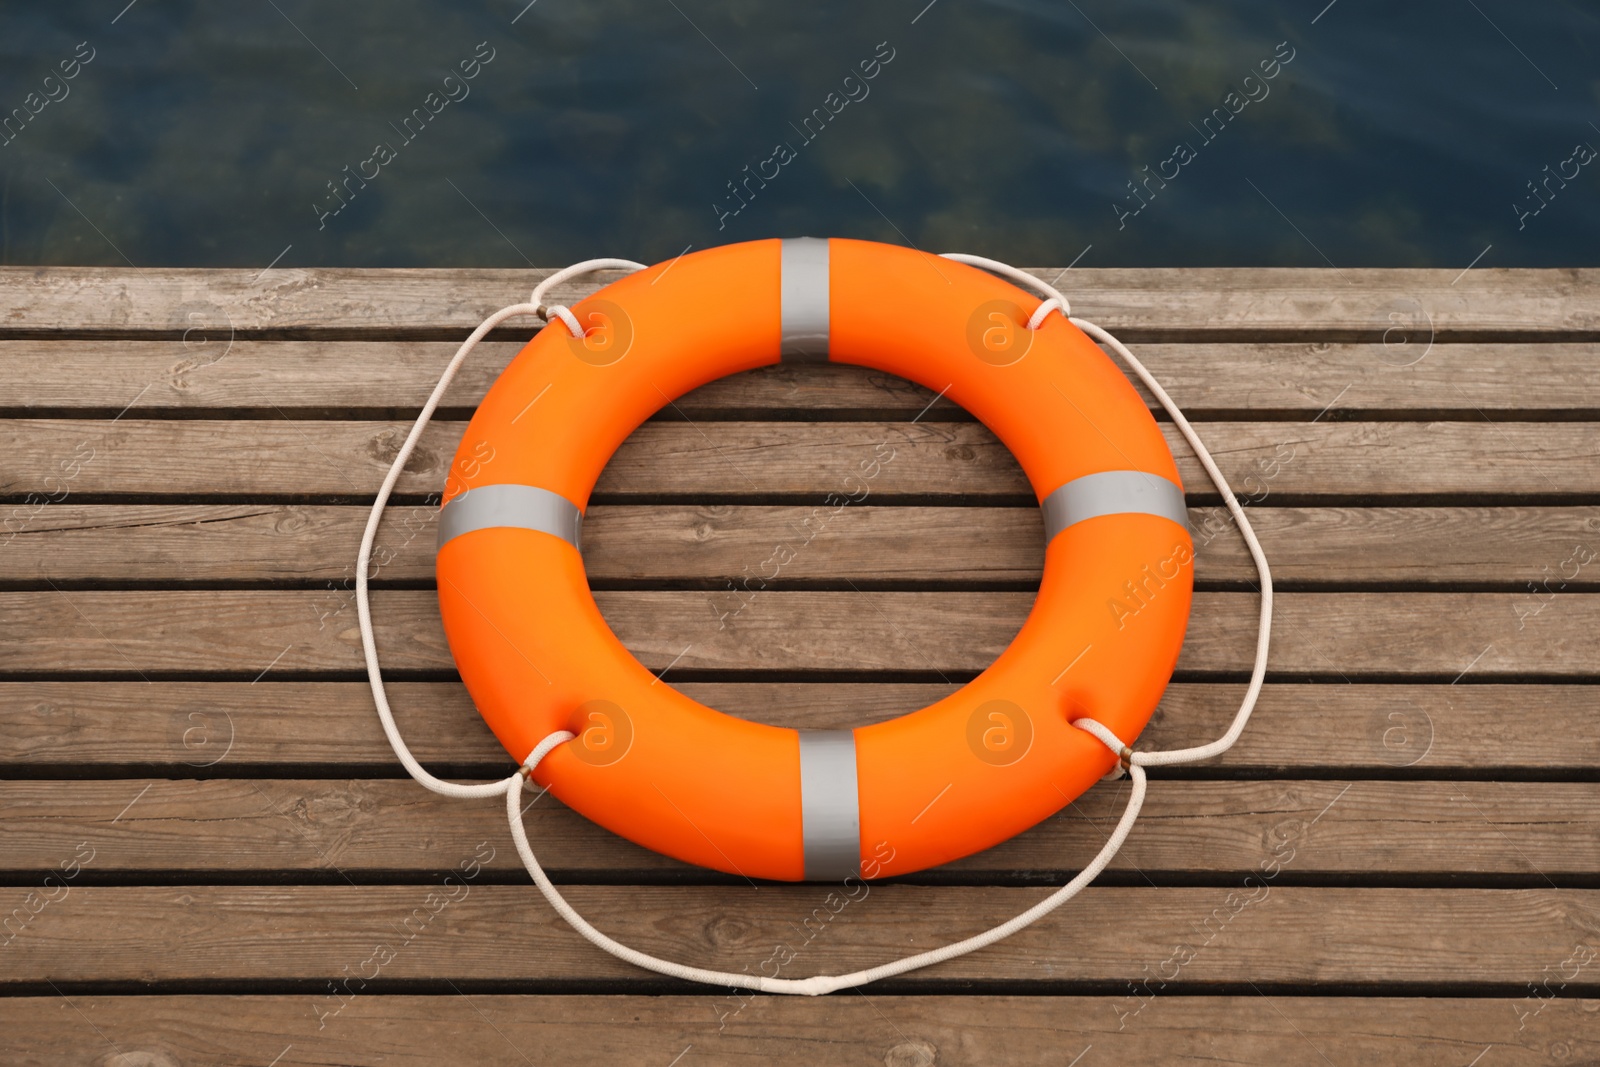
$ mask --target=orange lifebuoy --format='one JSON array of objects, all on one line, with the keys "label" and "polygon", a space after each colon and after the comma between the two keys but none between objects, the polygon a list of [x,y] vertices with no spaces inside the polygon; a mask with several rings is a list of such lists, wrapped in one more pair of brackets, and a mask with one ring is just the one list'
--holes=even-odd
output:
[{"label": "orange lifebuoy", "polygon": [[[624,277],[573,307],[584,337],[553,321],[520,352],[485,397],[464,435],[441,514],[437,571],[441,618],[463,680],[486,722],[518,761],[555,730],[578,735],[548,753],[533,775],[567,806],[634,842],[691,863],[745,876],[787,880],[890,876],[945,863],[1001,842],[1059,810],[1116,765],[1102,743],[1070,723],[1089,715],[1126,740],[1141,732],[1168,682],[1183,642],[1192,594],[1192,551],[1179,476],[1166,441],[1136,390],[1088,337],[1056,313],[1028,329],[1039,299],[981,270],[905,248],[855,240],[775,239],[709,249]],[[1045,566],[1037,600],[1017,637],[991,666],[957,692],[913,714],[849,731],[799,731],[744,721],[707,708],[657,680],[612,634],[592,599],[578,546],[583,511],[601,470],[623,439],[669,400],[726,374],[788,360],[863,365],[911,379],[954,400],[989,427],[1015,455],[1041,502],[1046,536]]]}]

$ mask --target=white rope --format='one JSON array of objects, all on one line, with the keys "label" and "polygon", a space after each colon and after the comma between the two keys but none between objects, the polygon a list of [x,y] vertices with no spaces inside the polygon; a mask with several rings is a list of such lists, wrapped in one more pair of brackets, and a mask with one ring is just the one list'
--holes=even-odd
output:
[{"label": "white rope", "polygon": [[536,306],[536,313],[547,321],[552,316],[559,318],[567,327],[573,337],[580,337],[587,334],[572,312],[564,305],[543,306],[542,299],[546,291],[575,276],[604,269],[620,269],[632,271],[647,269],[645,265],[623,259],[604,258],[584,261],[554,273],[536,286],[530,298],[530,303]]},{"label": "white rope", "polygon": [[[1070,322],[1091,337],[1111,348],[1150,390],[1184,436],[1229,509],[1250,552],[1260,578],[1260,609],[1256,653],[1250,682],[1235,717],[1223,736],[1208,744],[1180,750],[1134,753],[1133,762],[1146,766],[1163,766],[1204,760],[1227,751],[1237,741],[1249,719],[1264,682],[1270,638],[1273,593],[1272,580],[1267,559],[1243,509],[1202,440],[1172,398],[1135,355],[1107,330],[1085,319],[1070,317],[1070,306],[1064,296],[1051,285],[1010,265],[981,257],[949,252],[942,257],[985,269],[1043,293],[1047,298],[1030,319],[1028,328],[1036,330],[1054,305]],[[1096,735],[1110,747],[1111,743],[1105,736]],[[1080,719],[1079,725],[1093,721]]]},{"label": "white rope", "polygon": [[[471,333],[448,364],[401,447],[378,492],[363,535],[356,567],[356,596],[360,631],[367,672],[380,722],[391,747],[409,774],[424,787],[446,796],[465,799],[498,796],[508,791],[512,778],[471,786],[442,781],[423,768],[407,747],[395,723],[387,697],[378,660],[368,595],[368,575],[372,550],[383,513],[392,491],[437,407],[463,362],[485,335],[506,320],[521,315],[545,315],[539,303],[546,290],[575,275],[598,269],[644,269],[643,265],[624,260],[600,259],[576,264],[545,279],[534,290],[529,303],[511,305],[493,313]],[[575,338],[584,335],[577,321],[568,310],[562,320]]]},{"label": "white rope", "polygon": [[459,366],[485,333],[506,319],[523,313],[558,317],[575,337],[584,332],[566,307],[543,308],[539,302],[546,289],[577,274],[600,269],[643,269],[626,260],[589,260],[556,273],[536,287],[529,303],[501,309],[474,331],[449,364],[400,451],[378,495],[362,543],[357,572],[357,597],[364,651],[377,709],[388,740],[408,772],[423,786],[449,796],[474,797],[505,795],[508,823],[519,857],[547,901],[582,937],[609,954],[647,970],[688,981],[767,992],[815,996],[876,981],[959,957],[993,944],[1033,924],[1074,897],[1107,867],[1130,833],[1142,806],[1147,780],[1144,767],[1199,761],[1224,752],[1237,740],[1249,718],[1264,680],[1270,634],[1272,587],[1268,562],[1243,510],[1205,446],[1171,398],[1130,351],[1105,330],[1085,320],[1070,317],[1069,301],[1052,287],[1009,265],[975,256],[948,253],[947,258],[983,268],[1042,291],[1047,298],[1030,318],[1028,328],[1037,330],[1051,310],[1058,310],[1087,334],[1112,348],[1148,387],[1186,438],[1232,513],[1255,562],[1261,579],[1260,631],[1250,684],[1228,732],[1208,745],[1162,752],[1134,752],[1107,727],[1087,717],[1072,723],[1098,739],[1126,765],[1132,782],[1127,806],[1104,846],[1074,878],[1026,911],[982,934],[882,965],[842,975],[787,979],[698,968],[655,957],[621,944],[595,928],[571,907],[544,873],[530,845],[522,819],[523,780],[554,747],[574,738],[568,731],[557,731],[540,740],[517,773],[501,781],[469,786],[440,781],[421,767],[406,747],[397,730],[385,696],[373,638],[367,592],[367,569],[375,534],[390,493],[423,430]]},{"label": "white rope", "polygon": [[517,852],[547,901],[581,936],[608,953],[644,969],[672,977],[705,984],[746,988],[762,992],[816,996],[865,984],[939,963],[977,950],[1007,938],[1058,908],[1092,881],[1111,860],[1132,829],[1143,801],[1146,781],[1143,769],[1134,765],[1129,803],[1107,843],[1088,865],[1068,883],[1020,915],[981,934],[933,950],[867,969],[836,976],[821,975],[803,979],[786,979],[705,969],[661,959],[625,946],[596,929],[572,908],[543,872],[529,844],[521,817],[521,774],[513,776],[506,799],[508,817]]}]

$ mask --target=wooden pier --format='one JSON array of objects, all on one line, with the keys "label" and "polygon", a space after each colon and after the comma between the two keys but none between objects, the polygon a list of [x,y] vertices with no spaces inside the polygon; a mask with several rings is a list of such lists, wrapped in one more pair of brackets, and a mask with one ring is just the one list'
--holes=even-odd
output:
[{"label": "wooden pier", "polygon": [[[1154,775],[1142,822],[1100,883],[1038,925],[991,949],[866,989],[813,1000],[756,996],[671,982],[601,955],[551,913],[516,860],[499,803],[443,800],[407,780],[382,737],[365,682],[351,581],[371,496],[441,368],[470,329],[548,271],[0,269],[0,1062],[128,1067],[552,1064],[634,1065],[1379,1064],[1498,1067],[1600,1061],[1600,413],[1600,271],[1074,270],[1060,279],[1077,312],[1122,335],[1187,410],[1251,512],[1279,586],[1268,687],[1240,744],[1217,762]],[[855,368],[785,365],[703,387],[640,428],[604,472],[585,525],[584,555],[599,606],[620,638],[667,682],[726,712],[791,726],[844,727],[914,710],[983,670],[1022,624],[1042,569],[1042,522],[1016,462],[981,424],[919,386]],[[749,885],[641,851],[544,798],[527,812],[528,830],[550,874],[598,927],[651,953],[727,970],[758,969],[781,942],[798,953],[786,976],[863,967],[973,933],[1029,907],[1097,851],[1127,794],[1109,782],[1009,844],[827,909],[825,886]],[[418,755],[440,774],[487,778],[511,767],[456,680],[432,589],[435,504],[465,419],[532,327],[502,331],[467,364],[399,487],[380,538],[373,611],[396,712]],[[1220,732],[1242,693],[1255,637],[1254,571],[1233,526],[1180,437],[1165,423],[1189,492],[1199,592],[1176,679],[1140,747],[1198,744]],[[766,589],[731,592],[883,440],[896,457]]]}]

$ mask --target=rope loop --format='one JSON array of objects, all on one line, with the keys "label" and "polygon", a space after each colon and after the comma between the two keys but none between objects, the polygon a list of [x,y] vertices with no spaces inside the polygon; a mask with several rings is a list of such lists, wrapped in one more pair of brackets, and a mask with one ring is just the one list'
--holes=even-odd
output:
[{"label": "rope loop", "polygon": [[528,302],[535,305],[542,304],[547,291],[574,277],[603,270],[623,270],[634,272],[648,269],[646,265],[630,260],[614,258],[597,258],[583,261],[555,272],[537,284],[533,290]]},{"label": "rope loop", "polygon": [[551,733],[541,740],[530,753],[519,768],[518,772],[524,779],[531,779],[531,774],[546,755],[558,745],[575,739],[576,735],[569,731],[559,730]]},{"label": "rope loop", "polygon": [[582,338],[587,334],[576,317],[566,305],[554,305],[547,307],[540,305],[539,312],[540,317],[548,323],[552,316],[560,320],[567,328],[574,338]]},{"label": "rope loop", "polygon": [[[368,591],[371,557],[382,516],[394,487],[449,386],[467,357],[490,331],[511,318],[529,316],[546,317],[542,299],[546,290],[572,277],[600,269],[644,269],[643,265],[626,260],[600,259],[579,263],[555,273],[536,286],[528,303],[513,304],[490,314],[465,340],[445,368],[419,414],[378,491],[363,534],[356,566],[356,599],[359,626],[367,674],[379,719],[389,744],[404,768],[422,786],[441,795],[464,799],[502,796],[521,780],[518,773],[499,781],[470,785],[447,782],[429,773],[411,753],[394,721],[378,659]],[[575,336],[583,336],[576,319],[568,312],[567,324]]]},{"label": "rope loop", "polygon": [[1029,330],[1038,330],[1051,310],[1058,310],[1064,319],[1070,319],[1070,306],[1064,298],[1050,297],[1039,305],[1028,321],[1027,326]]},{"label": "rope loop", "polygon": [[530,295],[529,303],[536,306],[536,314],[547,324],[553,316],[564,324],[574,338],[582,338],[587,334],[576,317],[566,305],[556,304],[546,306],[543,301],[547,291],[574,277],[601,270],[619,270],[637,271],[647,269],[646,265],[631,260],[611,258],[601,258],[583,261],[558,271],[537,284]]},{"label": "rope loop", "polygon": [[1044,293],[1046,298],[1035,310],[1027,322],[1028,330],[1038,330],[1051,310],[1058,310],[1065,319],[1071,320],[1070,303],[1064,295],[1050,285],[1042,282],[1034,276],[1003,262],[983,257],[961,253],[943,253],[941,257],[985,270],[1022,285]]}]

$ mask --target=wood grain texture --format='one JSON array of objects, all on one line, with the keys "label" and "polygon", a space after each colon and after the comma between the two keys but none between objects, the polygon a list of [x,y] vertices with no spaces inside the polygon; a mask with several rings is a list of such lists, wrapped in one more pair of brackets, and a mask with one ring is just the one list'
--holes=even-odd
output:
[{"label": "wood grain texture", "polygon": [[[486,312],[522,297],[546,271],[0,269],[0,775],[0,992],[6,1063],[124,1067],[394,1063],[885,1064],[1307,1063],[1447,1065],[1600,1061],[1600,978],[1600,716],[1595,716],[1600,536],[1600,271],[1072,270],[1073,309],[1123,335],[1192,415],[1256,522],[1280,583],[1269,684],[1239,746],[1214,762],[1157,782],[1110,880],[1009,941],[861,996],[757,1000],[668,983],[597,952],[550,912],[519,870],[497,805],[446,802],[404,778],[378,727],[362,672],[349,570],[370,497],[443,364]],[[585,527],[585,559],[607,621],[643,662],[707,705],[775,724],[835,729],[886,719],[941,698],[999,654],[1030,610],[1043,544],[1032,491],[1005,446],[958,408],[906,380],[853,367],[769,367],[697,389],[630,437],[604,473]],[[906,885],[878,885],[845,904],[825,886],[748,887],[637,849],[544,797],[526,815],[534,844],[579,908],[611,935],[669,958],[757,972],[780,945],[796,953],[788,977],[875,963],[976,932],[1033,904],[1099,847],[1128,786],[1107,782],[1028,833]],[[385,523],[374,610],[399,722],[421,759],[454,778],[503,774],[509,761],[455,680],[431,590],[435,508],[414,503],[441,489],[467,416],[534,326],[524,322],[483,346],[451,391]],[[1254,571],[1199,467],[1166,424],[1189,494],[1202,582],[1179,671],[1139,747],[1178,748],[1217,736],[1237,705],[1255,636]],[[896,458],[722,630],[717,597],[765,561],[883,440]]]},{"label": "wood grain texture", "polygon": [[[1600,785],[1585,783],[1278,781],[1254,782],[1162,781],[1152,786],[1137,828],[1109,869],[1155,879],[1177,875],[1236,879],[1273,863],[1297,877],[1347,876],[1368,881],[1404,876],[1471,882],[1475,876],[1506,876],[1538,885],[1594,883],[1600,872]],[[187,872],[195,882],[214,872],[337,874],[406,871],[420,880],[455,867],[463,848],[487,840],[499,850],[485,868],[507,877],[521,869],[507,841],[503,805],[461,803],[427,792],[409,781],[248,780],[133,780],[68,783],[61,781],[0,781],[0,864],[10,871],[47,873],[86,843],[97,878],[121,872]],[[1043,823],[1010,841],[935,871],[965,882],[1025,872],[1032,878],[1065,881],[1097,852],[1126,804],[1128,784],[1100,784]],[[695,876],[695,869],[626,842],[546,797],[530,805],[526,821],[546,871],[569,881],[596,873]]]},{"label": "wood grain texture", "polygon": [[[1026,592],[769,592],[749,601],[736,616],[704,591],[601,591],[594,596],[612,631],[651,670],[720,671],[978,672],[995,660],[1021,627],[1034,598]],[[40,673],[233,672],[246,676],[364,670],[354,606],[349,597],[304,590],[104,591],[0,592],[13,635],[0,649],[0,671],[17,676]],[[1476,680],[1528,674],[1570,677],[1600,676],[1600,648],[1589,637],[1600,625],[1600,597],[1562,594],[1538,616],[1518,617],[1518,593],[1288,593],[1277,597],[1271,667],[1275,675],[1313,674],[1343,679],[1370,675],[1457,676],[1471,672]],[[1249,593],[1198,593],[1177,671],[1247,673],[1253,657],[1259,598]],[[379,590],[372,597],[378,644],[388,671],[452,671],[433,591]]]},{"label": "wood grain texture", "polygon": [[[6,946],[7,966],[0,983],[317,981],[357,972],[392,980],[641,982],[642,972],[586,943],[525,884],[496,885],[465,879],[474,857],[507,847],[500,843],[459,842],[452,880],[401,886],[64,886],[53,902],[34,912],[27,888],[0,888],[0,916],[24,908],[27,919]],[[1311,888],[1281,885],[1260,872],[1235,888],[1088,888],[1057,914],[992,947],[898,979],[903,989],[982,980],[1024,983],[1121,983],[1144,977],[1186,944],[1195,951],[1179,975],[1183,983],[1491,984],[1515,989],[1600,936],[1600,891]],[[975,934],[1043,899],[1046,889],[869,885],[853,887],[855,902],[827,885],[572,887],[563,891],[574,907],[619,940],[647,953],[723,970],[758,969],[782,943],[796,954],[783,974],[794,977],[860,968]],[[393,954],[386,964],[365,963],[385,947]]]},{"label": "wood grain texture", "polygon": [[[1462,274],[1455,270],[1256,268],[1077,268],[1063,280],[1075,314],[1134,337],[1232,332],[1232,336],[1315,333],[1326,339],[1397,337],[1396,331],[1416,335],[1521,337],[1600,334],[1600,269],[1515,270],[1486,268]],[[101,331],[183,333],[191,330],[373,332],[470,331],[492,311],[523,299],[552,270],[280,268],[261,270],[164,268],[0,267],[0,328],[15,336]],[[620,276],[604,271],[553,291],[554,302],[570,303]],[[1059,276],[1062,268],[1030,268],[1044,279]]]},{"label": "wood grain texture", "polygon": [[[410,427],[390,422],[259,420],[124,420],[0,419],[0,448],[7,457],[8,532],[30,525],[44,507],[75,495],[373,496]],[[857,504],[908,495],[1022,502],[1036,498],[1010,453],[982,424],[915,423],[646,422],[625,441],[601,474],[595,492],[604,499],[675,494],[759,499],[795,496],[819,506],[853,498]],[[1588,502],[1600,490],[1600,435],[1591,423],[1209,422],[1201,434],[1239,497],[1257,505],[1331,498],[1376,503],[1387,497],[1530,496]],[[425,432],[395,491],[418,496],[440,492],[466,424],[438,421]],[[1192,503],[1216,499],[1215,491],[1172,426],[1164,426]],[[857,469],[885,444],[894,450],[872,479],[861,479]]]},{"label": "wood grain texture", "polygon": [[[69,501],[43,510],[11,535],[0,534],[0,582],[277,582],[353,588],[353,564],[369,511],[356,505],[78,505]],[[1446,507],[1422,508],[1256,507],[1250,517],[1279,585],[1343,587],[1365,583],[1494,584],[1541,596],[1600,587],[1600,568],[1583,563],[1586,547],[1600,554],[1600,507]],[[996,582],[1038,584],[1043,566],[1043,524],[1036,508],[877,506],[868,504],[842,509],[779,573],[776,584]],[[594,505],[585,516],[582,555],[593,582],[697,582],[723,588],[728,580],[758,579],[777,545],[794,543],[811,508],[803,505]],[[400,507],[388,514],[374,549],[376,583],[433,581],[437,511],[428,507]],[[1189,512],[1197,543],[1197,582],[1255,582],[1256,570],[1228,515],[1219,508],[1195,508]]]},{"label": "wood grain texture", "polygon": [[1333,1063],[1341,1067],[1461,1067],[1485,1049],[1507,1067],[1590,1062],[1600,1057],[1600,1001],[1514,998],[1266,997],[1248,993],[1240,996],[1096,997],[929,997],[840,995],[817,1000],[772,997],[459,995],[356,998],[336,1016],[324,1019],[309,996],[49,996],[0,999],[0,1016],[15,1067],[56,1067],[64,1063],[128,1067],[209,1067],[216,1064],[266,1064],[279,1055],[274,1067],[481,1067],[486,1064],[554,1063],[586,1067],[666,1067],[676,1055],[687,1065],[871,1067],[1065,1067],[1079,1054],[1083,1067],[1102,1062],[1138,1067],[1215,1067],[1219,1062],[1248,1067]]},{"label": "wood grain texture", "polygon": [[[167,340],[0,341],[0,404],[14,413],[59,411],[204,414],[247,411],[265,418],[353,411],[402,413],[419,409],[459,344],[448,341],[258,341],[202,330]],[[1429,344],[1426,336],[1402,332],[1365,344],[1319,342],[1143,343],[1136,353],[1191,418],[1243,412],[1309,419],[1327,410],[1405,415],[1416,411],[1497,414],[1600,411],[1600,344],[1593,342]],[[685,394],[664,416],[715,419],[735,416],[793,418],[796,411],[875,418],[914,417],[925,410],[937,418],[959,409],[947,399],[897,376],[852,366],[789,364],[733,375]],[[521,346],[518,342],[484,342],[459,372],[442,403],[447,413],[470,412]]]},{"label": "wood grain texture", "polygon": [[[401,770],[379,728],[367,682],[8,682],[0,683],[0,765],[14,773],[110,767],[146,768],[176,775],[225,775],[264,767],[297,768],[304,775],[325,764],[331,774]],[[1204,768],[1292,776],[1305,773],[1451,775],[1463,772],[1539,775],[1600,772],[1600,717],[1593,713],[1594,692],[1590,685],[1371,685],[1336,682],[1325,684],[1268,683],[1238,745]],[[667,683],[717,710],[790,728],[845,729],[913,711],[955,691],[944,683],[671,682]],[[509,773],[510,763],[458,682],[392,682],[387,689],[399,726],[417,757],[433,765],[472,769],[485,776]],[[1224,732],[1244,688],[1238,683],[1177,683],[1170,686],[1141,738],[1141,748],[1179,748],[1203,743]],[[1533,724],[1531,729],[1507,730],[1512,719]]]}]

